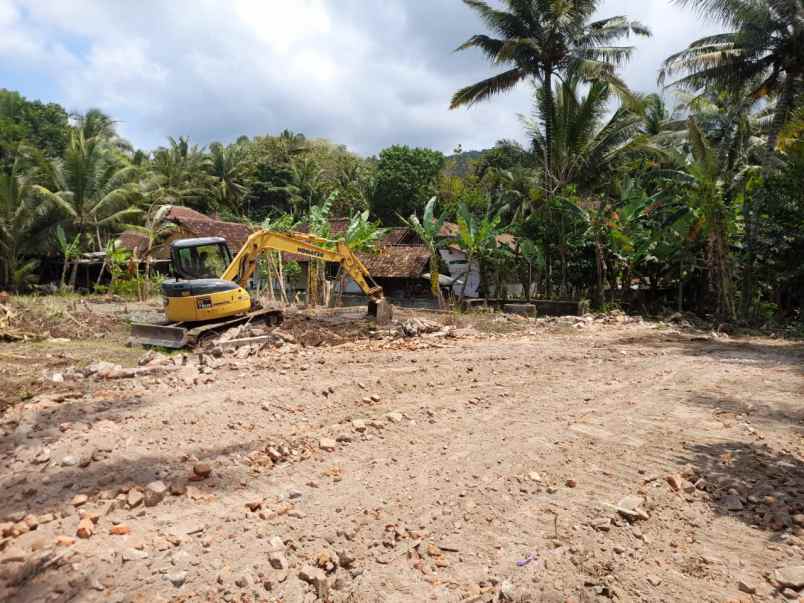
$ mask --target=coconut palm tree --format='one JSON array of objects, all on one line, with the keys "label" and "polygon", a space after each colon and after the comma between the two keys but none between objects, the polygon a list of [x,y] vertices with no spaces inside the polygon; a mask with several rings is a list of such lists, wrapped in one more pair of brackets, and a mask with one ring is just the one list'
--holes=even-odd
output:
[{"label": "coconut palm tree", "polygon": [[136,182],[140,168],[119,161],[102,139],[95,137],[87,139],[80,130],[74,130],[63,159],[52,163],[52,178],[56,185],[53,191],[38,185],[33,187],[33,193],[61,210],[72,228],[80,237],[81,245],[85,250],[94,247],[99,251],[105,249],[102,233],[143,212],[137,205],[141,199],[141,194]]},{"label": "coconut palm tree", "polygon": [[205,170],[206,160],[203,149],[190,143],[189,139],[185,137],[174,138],[168,137],[168,147],[161,147],[156,150],[150,163],[151,176],[143,182],[143,188],[153,205],[173,204],[178,205],[194,205],[206,210],[205,203],[208,196],[207,175]]},{"label": "coconut palm tree", "polygon": [[677,74],[683,75],[670,85],[695,91],[706,88],[740,91],[750,85],[750,93],[754,100],[774,96],[777,100],[767,142],[769,150],[775,148],[779,132],[788,120],[804,85],[804,7],[801,0],[675,0],[683,6],[691,6],[727,25],[732,31],[702,38],[693,42],[685,49],[667,58],[660,73],[660,83]]},{"label": "coconut palm tree", "polygon": [[440,217],[435,216],[435,209],[437,198],[433,195],[425,206],[421,222],[415,214],[411,214],[408,219],[401,218],[403,223],[416,233],[430,253],[429,261],[431,292],[439,307],[443,307],[444,303],[440,287],[440,250],[445,246],[446,241],[441,232],[447,215],[442,213]]},{"label": "coconut palm tree", "polygon": [[105,141],[112,147],[118,151],[129,156],[133,156],[134,150],[130,142],[120,136],[116,128],[117,122],[98,108],[88,109],[85,113],[75,113],[70,115],[74,123],[74,128],[80,131],[86,139],[96,138]]},{"label": "coconut palm tree", "polygon": [[508,66],[507,70],[457,91],[452,98],[450,108],[472,104],[512,88],[522,81],[537,81],[545,91],[541,98],[547,149],[552,149],[553,107],[553,79],[571,73],[577,73],[586,80],[607,82],[620,93],[628,95],[627,85],[615,74],[615,67],[629,59],[634,47],[613,45],[617,40],[633,35],[650,36],[650,30],[640,23],[621,16],[590,22],[590,18],[600,4],[599,0],[567,0],[560,2],[545,0],[504,0],[505,9],[498,9],[481,0],[464,0],[499,37],[476,33],[457,49],[479,48],[495,65]]},{"label": "coconut palm tree", "polygon": [[[593,82],[584,94],[581,79],[572,73],[567,79],[556,85],[554,92],[555,99],[554,128],[552,137],[548,138],[544,118],[545,104],[540,97],[546,93],[544,88],[536,90],[535,115],[525,121],[535,155],[543,160],[546,170],[543,181],[549,199],[556,199],[561,210],[559,228],[564,229],[564,212],[575,213],[588,223],[595,242],[597,280],[595,290],[595,303],[601,303],[606,271],[604,248],[606,214],[611,208],[611,185],[617,171],[625,159],[636,154],[652,153],[661,154],[660,149],[650,144],[647,136],[642,134],[643,120],[641,113],[623,105],[606,118],[612,94],[610,83]],[[565,287],[567,252],[565,238],[562,233],[559,249],[562,271],[562,291]],[[588,205],[597,206],[593,215],[579,208],[569,200],[577,195]]]},{"label": "coconut palm tree", "polygon": [[689,239],[700,233],[705,237],[707,246],[707,263],[710,285],[716,296],[717,315],[732,321],[736,316],[735,291],[732,264],[728,241],[730,224],[729,211],[726,201],[728,187],[733,183],[723,180],[728,168],[723,165],[724,157],[705,135],[694,118],[690,117],[688,121],[688,139],[691,156],[685,170],[662,170],[661,175],[683,184],[689,195],[688,202],[692,209],[695,219],[690,227]]},{"label": "coconut palm tree", "polygon": [[206,169],[213,179],[212,188],[218,205],[242,216],[244,212],[242,203],[246,195],[246,188],[242,182],[244,164],[247,154],[245,145],[235,143],[227,147],[219,143],[214,143],[209,146],[210,154]]}]

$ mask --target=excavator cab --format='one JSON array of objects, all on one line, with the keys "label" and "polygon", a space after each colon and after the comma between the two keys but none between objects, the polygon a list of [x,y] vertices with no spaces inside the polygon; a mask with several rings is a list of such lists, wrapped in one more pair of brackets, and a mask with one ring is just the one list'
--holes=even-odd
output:
[{"label": "excavator cab", "polygon": [[173,274],[178,278],[190,280],[194,279],[215,278],[222,274],[232,260],[232,255],[225,239],[218,237],[210,237],[207,238],[186,239],[175,241],[171,245],[171,257]]},{"label": "excavator cab", "polygon": [[248,292],[236,283],[219,277],[231,262],[232,257],[225,239],[218,237],[186,239],[174,241],[171,245],[172,270],[174,278],[166,281],[162,285],[162,292],[165,299],[165,311],[167,320],[177,322],[198,322],[215,320],[247,312],[251,309],[252,302]]}]

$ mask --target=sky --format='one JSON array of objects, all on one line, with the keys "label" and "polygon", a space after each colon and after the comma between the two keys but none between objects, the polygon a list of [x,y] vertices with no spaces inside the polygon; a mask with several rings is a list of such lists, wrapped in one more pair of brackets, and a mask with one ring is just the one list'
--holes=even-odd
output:
[{"label": "sky", "polygon": [[[487,32],[475,13],[458,0],[250,0],[35,0],[0,0],[0,87],[17,90],[30,99],[61,103],[69,112],[98,107],[118,120],[118,131],[140,148],[150,149],[166,143],[167,136],[189,136],[194,143],[229,142],[241,136],[276,134],[286,128],[313,138],[324,137],[367,156],[395,143],[434,148],[449,154],[459,143],[464,150],[488,148],[501,138],[523,140],[523,129],[519,116],[530,112],[531,92],[527,85],[466,109],[448,110],[449,100],[456,89],[487,77],[496,71],[478,50],[453,51],[472,34]],[[632,90],[655,92],[657,71],[662,60],[695,39],[718,30],[718,26],[666,0],[603,0],[597,17],[627,15],[648,25],[655,33],[650,40],[632,39],[637,52],[621,73]]]}]

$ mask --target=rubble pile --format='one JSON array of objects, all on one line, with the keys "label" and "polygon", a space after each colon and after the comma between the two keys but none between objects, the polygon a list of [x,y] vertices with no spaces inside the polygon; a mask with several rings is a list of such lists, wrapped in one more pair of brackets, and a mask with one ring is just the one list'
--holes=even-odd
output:
[{"label": "rubble pile", "polygon": [[70,303],[58,303],[45,298],[25,298],[23,302],[17,303],[13,301],[0,302],[0,342],[31,341],[54,339],[96,339],[106,337],[112,332],[121,331],[121,322],[114,316],[93,311],[91,305],[81,300]]}]

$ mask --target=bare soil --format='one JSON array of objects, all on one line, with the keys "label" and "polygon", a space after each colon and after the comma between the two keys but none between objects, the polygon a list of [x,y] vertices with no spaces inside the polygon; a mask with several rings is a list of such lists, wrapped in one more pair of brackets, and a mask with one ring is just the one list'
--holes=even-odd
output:
[{"label": "bare soil", "polygon": [[[99,359],[134,368],[144,352],[124,347],[119,337],[61,343],[16,343],[0,346],[0,365],[4,378],[23,365],[44,384],[58,371],[65,379],[6,409],[0,422],[0,523],[0,600],[7,601],[586,601],[769,601],[802,596],[779,577],[804,563],[804,346],[797,342],[724,336],[629,318],[540,320],[407,313],[399,316],[451,324],[448,330],[408,337],[378,333],[367,323],[336,316],[294,317],[282,326],[283,341],[221,352],[146,356],[138,373],[86,367]],[[308,338],[317,329],[335,335]]]}]

